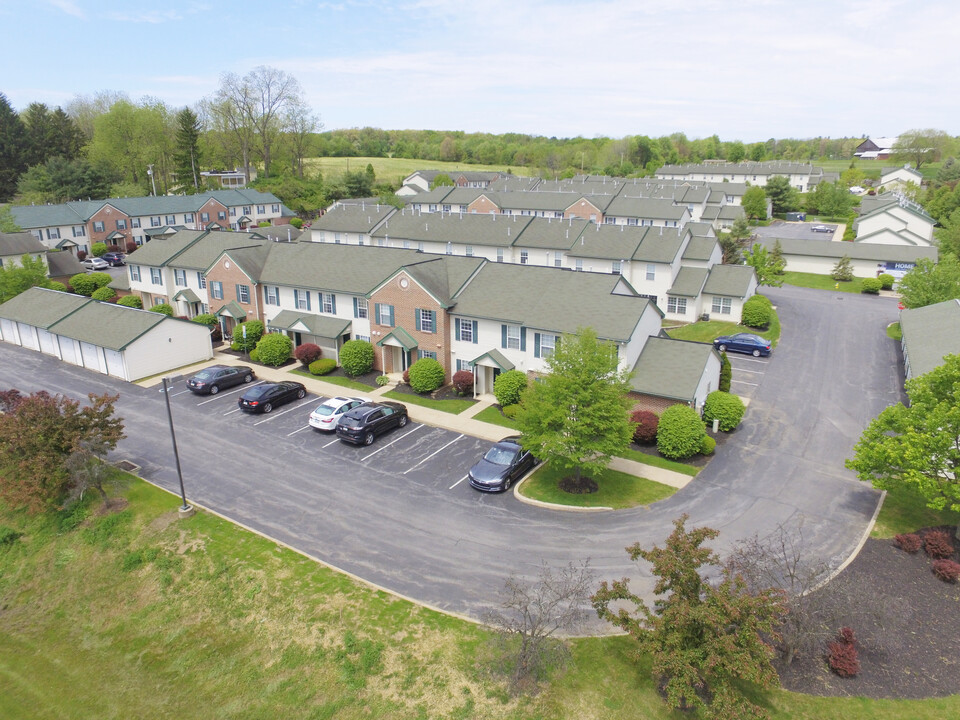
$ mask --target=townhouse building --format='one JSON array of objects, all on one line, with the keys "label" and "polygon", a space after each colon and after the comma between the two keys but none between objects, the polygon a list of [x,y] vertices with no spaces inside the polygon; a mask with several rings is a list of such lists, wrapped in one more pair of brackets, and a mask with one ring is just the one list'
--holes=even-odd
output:
[{"label": "townhouse building", "polygon": [[497,171],[456,171],[434,170],[419,170],[404,178],[401,189],[397,194],[401,196],[409,196],[418,193],[430,191],[433,183],[438,175],[444,174],[450,177],[456,187],[471,188],[487,188],[490,183],[502,178],[512,177],[506,173]]},{"label": "townhouse building", "polygon": [[934,245],[933,231],[936,222],[922,206],[899,193],[884,193],[879,196],[864,198],[861,203],[861,214],[854,223],[856,234],[855,242],[860,243],[922,246],[928,247]]},{"label": "townhouse building", "polygon": [[337,202],[322,215],[311,223],[310,231],[315,242],[322,242],[367,245],[371,244],[371,235],[385,220],[396,212],[396,207],[368,200],[354,201],[347,200]]},{"label": "townhouse building", "polygon": [[656,171],[656,177],[665,180],[747,183],[764,186],[772,176],[784,176],[789,179],[790,185],[802,193],[806,193],[825,178],[822,169],[811,164],[785,161],[769,161],[767,162],[743,162],[739,163],[711,162],[696,164],[664,165]]}]

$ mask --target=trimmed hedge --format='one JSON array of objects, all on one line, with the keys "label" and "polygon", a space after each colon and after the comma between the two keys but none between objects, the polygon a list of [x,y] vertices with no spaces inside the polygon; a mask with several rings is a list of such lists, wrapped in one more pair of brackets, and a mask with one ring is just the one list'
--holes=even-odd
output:
[{"label": "trimmed hedge", "polygon": [[108,249],[106,243],[102,242],[94,242],[91,247],[91,254],[95,257],[102,257],[106,253]]},{"label": "trimmed hedge", "polygon": [[92,299],[105,302],[109,301],[115,297],[117,293],[111,288],[107,286],[96,289],[91,295]]},{"label": "trimmed hedge", "polygon": [[363,375],[371,371],[373,367],[374,357],[374,347],[369,341],[359,340],[348,340],[342,347],[339,354],[340,364],[346,375],[353,377]]},{"label": "trimmed hedge", "polygon": [[[262,322],[258,320],[251,320],[236,325],[233,330],[233,342],[231,346],[234,350],[249,351],[256,347],[257,344],[264,334],[264,326]],[[246,327],[246,338],[242,335]]]},{"label": "trimmed hedge", "polygon": [[700,452],[702,445],[703,438],[706,434],[704,423],[697,411],[685,405],[676,404],[666,409],[660,416],[657,434],[657,447],[660,454],[669,459],[678,460],[686,459]]},{"label": "trimmed hedge", "polygon": [[442,366],[436,359],[430,358],[422,358],[410,366],[409,371],[409,383],[411,388],[418,393],[425,393],[434,391],[443,384],[444,376],[444,370]]},{"label": "trimmed hedge", "polygon": [[78,273],[71,277],[69,282],[75,293],[90,297],[95,290],[106,286],[113,280],[109,274],[100,272],[92,273]]},{"label": "trimmed hedge", "polygon": [[742,310],[741,321],[743,325],[754,328],[765,328],[769,326],[772,316],[772,303],[764,296],[756,294],[748,299],[744,304]]},{"label": "trimmed hedge", "polygon": [[290,358],[293,347],[293,342],[285,333],[270,333],[263,336],[257,344],[256,351],[259,357],[259,362],[275,367],[278,367]]},{"label": "trimmed hedge", "polygon": [[719,428],[724,432],[729,432],[735,429],[740,423],[745,412],[745,407],[740,397],[718,390],[708,394],[704,407],[703,419],[709,424],[715,419],[719,420]]},{"label": "trimmed hedge", "polygon": [[882,273],[877,278],[881,283],[881,289],[886,290],[892,290],[893,286],[895,282],[895,277],[887,273]]},{"label": "trimmed hedge", "polygon": [[700,453],[704,455],[711,455],[715,450],[716,444],[716,440],[712,437],[708,435],[704,435],[701,444]]},{"label": "trimmed hedge", "polygon": [[149,311],[154,312],[168,316],[168,317],[172,317],[174,312],[173,307],[167,303],[161,303],[149,308]]},{"label": "trimmed hedge", "polygon": [[719,390],[726,392],[730,391],[732,380],[732,366],[725,351],[720,353],[721,361],[721,365],[719,381]]},{"label": "trimmed hedge", "polygon": [[313,343],[303,343],[295,348],[293,353],[295,358],[303,365],[307,366],[319,359],[322,355],[322,349],[317,345]]},{"label": "trimmed hedge", "polygon": [[521,394],[527,387],[527,377],[525,373],[519,370],[510,370],[497,376],[494,382],[494,386],[493,391],[498,403],[502,408],[511,405],[519,403]]},{"label": "trimmed hedge", "polygon": [[520,410],[520,406],[517,404],[513,404],[502,407],[501,411],[504,416],[509,419],[515,419]]},{"label": "trimmed hedge", "polygon": [[882,287],[882,281],[878,278],[864,278],[861,283],[861,293],[866,294],[879,294]]},{"label": "trimmed hedge", "polygon": [[210,327],[212,327],[218,324],[216,316],[207,312],[206,314],[200,314],[191,319],[192,321]]},{"label": "trimmed hedge", "polygon": [[129,295],[121,297],[117,302],[117,305],[139,309],[142,309],[142,301],[140,297],[135,295]]},{"label": "trimmed hedge", "polygon": [[337,366],[336,361],[330,358],[322,358],[315,361],[309,365],[309,372],[313,375],[325,375],[335,370]]},{"label": "trimmed hedge", "polygon": [[49,281],[47,285],[47,289],[55,290],[61,292],[67,292],[67,287],[64,283],[57,281]]}]

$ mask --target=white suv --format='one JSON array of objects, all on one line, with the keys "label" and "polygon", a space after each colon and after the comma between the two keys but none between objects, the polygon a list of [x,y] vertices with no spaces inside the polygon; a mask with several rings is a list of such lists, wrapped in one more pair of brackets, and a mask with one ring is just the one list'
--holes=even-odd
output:
[{"label": "white suv", "polygon": [[369,398],[357,398],[335,397],[325,401],[312,412],[309,418],[309,425],[315,429],[325,431],[334,431],[342,414],[349,410],[364,404],[372,402]]}]

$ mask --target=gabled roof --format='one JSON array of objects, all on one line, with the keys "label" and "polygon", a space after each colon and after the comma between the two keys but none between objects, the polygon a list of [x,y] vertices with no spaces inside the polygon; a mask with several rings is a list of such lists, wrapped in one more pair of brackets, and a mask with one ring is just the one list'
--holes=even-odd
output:
[{"label": "gabled roof", "polygon": [[[589,221],[577,218],[559,219],[536,218],[528,219],[520,215],[518,219],[518,224],[521,230],[517,235],[514,243],[516,247],[550,250],[568,250],[581,240],[585,233],[590,233],[591,229]],[[517,216],[503,219],[512,222]]]},{"label": "gabled roof", "polygon": [[338,202],[322,216],[311,223],[310,231],[353,232],[368,234],[386,218],[396,212],[396,208],[390,205],[369,203],[349,204]]},{"label": "gabled roof", "polygon": [[225,255],[232,259],[254,284],[262,282],[261,277],[268,256],[275,247],[297,245],[284,243],[267,242],[261,245],[255,245],[236,248],[229,248],[223,251],[211,264],[212,265]]},{"label": "gabled roof", "polygon": [[[397,344],[404,348],[407,352],[418,347],[418,342],[405,330],[401,327],[396,327],[376,342],[377,346]],[[396,343],[388,343],[392,339]]]},{"label": "gabled roof", "polygon": [[404,266],[403,270],[437,300],[440,305],[446,308],[450,306],[455,295],[486,261],[481,258],[450,256],[439,256],[410,265]]},{"label": "gabled roof", "polygon": [[676,221],[681,221],[688,212],[686,205],[677,205],[670,199],[651,198],[617,197],[611,201],[605,210],[605,214],[609,216]]},{"label": "gabled roof", "polygon": [[[431,190],[420,192],[410,198],[409,202],[419,204],[438,204],[445,202],[445,198],[456,192],[457,188],[454,186],[440,186]],[[474,194],[474,199],[480,190],[476,188],[468,190]]]},{"label": "gabled roof", "polygon": [[682,256],[682,260],[697,261],[707,261],[712,257],[714,252],[718,245],[717,239],[713,237],[695,235],[690,238]]},{"label": "gabled roof", "polygon": [[923,175],[917,170],[908,165],[889,168],[883,168],[881,171],[881,183],[883,183],[885,178],[890,175],[901,173],[906,173],[915,177],[918,183],[922,181]]},{"label": "gabled roof", "polygon": [[69,252],[55,251],[48,251],[46,254],[48,269],[49,277],[70,276],[86,271],[74,254]]},{"label": "gabled roof", "polygon": [[201,302],[201,298],[190,288],[184,288],[173,295],[172,300],[182,300],[193,303],[197,302]]},{"label": "gabled roof", "polygon": [[709,271],[709,276],[703,288],[705,294],[743,298],[749,292],[751,284],[755,279],[755,272],[753,267],[745,265],[714,265]]},{"label": "gabled roof", "polygon": [[903,310],[900,314],[900,326],[912,377],[916,377],[926,373],[942,364],[945,356],[952,354],[960,354],[960,300],[955,299],[920,308]]},{"label": "gabled roof", "polygon": [[[271,242],[263,237],[259,232],[216,232],[204,231],[200,236],[199,241],[189,244],[168,263],[174,267],[201,271],[205,271],[224,251],[232,248],[259,247]],[[153,245],[154,241],[138,249],[131,257],[135,260],[137,254],[146,248]],[[173,237],[178,237],[185,232],[190,231],[184,231]]]},{"label": "gabled roof", "polygon": [[26,232],[18,232],[14,233],[0,233],[0,255],[5,257],[12,256],[20,257],[24,254],[32,254],[45,253],[47,249],[45,245],[38,240],[32,233]]},{"label": "gabled roof", "polygon": [[324,338],[333,339],[339,338],[349,331],[352,325],[352,321],[344,318],[327,316],[292,310],[283,310],[266,324],[271,328],[287,330],[298,330],[302,327],[309,334]]},{"label": "gabled roof", "polygon": [[106,303],[93,301],[84,305],[49,328],[51,332],[112,350],[121,351],[148,331],[165,321],[174,322],[187,322],[168,317],[159,313]]},{"label": "gabled roof", "polygon": [[[578,236],[574,236],[574,244],[570,246],[568,254],[572,257],[592,258],[610,260],[631,260],[647,233],[652,228],[637,226],[602,224],[594,224],[583,221],[583,226]],[[564,225],[569,221],[561,221]]]},{"label": "gabled roof", "polygon": [[218,316],[230,316],[241,321],[246,320],[247,314],[245,310],[235,301],[231,300],[219,309],[216,314]]},{"label": "gabled roof", "polygon": [[503,373],[515,369],[515,365],[498,350],[496,348],[492,348],[473,359],[469,361],[471,365],[483,365],[482,361],[487,358],[492,362],[495,367],[499,368]]},{"label": "gabled roof", "polygon": [[183,230],[166,237],[157,237],[139,247],[125,259],[128,264],[141,265],[151,267],[162,267],[172,263],[182,252],[207,235],[208,231]]},{"label": "gabled roof", "polygon": [[652,335],[646,342],[634,367],[630,382],[631,388],[638,393],[673,399],[684,402],[691,402],[695,400],[696,392],[710,359],[716,352],[711,344],[678,340]]},{"label": "gabled roof", "polygon": [[53,325],[90,302],[94,302],[90,298],[38,287],[32,287],[0,305],[0,318],[12,320],[43,329],[48,329]]},{"label": "gabled roof", "polygon": [[259,277],[262,283],[273,285],[361,295],[366,295],[403,265],[415,262],[427,256],[414,250],[351,245],[341,245],[322,243],[271,243],[271,249]]},{"label": "gabled roof", "polygon": [[647,227],[643,240],[633,255],[632,260],[640,262],[671,263],[676,259],[681,250],[686,231],[680,228]]},{"label": "gabled roof", "polygon": [[699,296],[707,280],[709,273],[708,268],[694,267],[689,267],[683,266],[676,274],[672,287],[667,291],[667,295],[683,297],[695,297]]},{"label": "gabled roof", "polygon": [[494,247],[510,247],[532,219],[518,216],[508,217],[483,213],[421,213],[408,209],[389,218],[372,233],[372,237],[415,242],[448,243]]},{"label": "gabled roof", "polygon": [[853,260],[864,260],[902,262],[913,262],[925,258],[937,261],[938,251],[935,246],[921,246],[872,243],[855,243],[813,239],[784,238],[764,237],[760,236],[756,241],[771,251],[778,240],[781,244],[782,252],[786,255],[794,255],[840,259],[845,254]]}]

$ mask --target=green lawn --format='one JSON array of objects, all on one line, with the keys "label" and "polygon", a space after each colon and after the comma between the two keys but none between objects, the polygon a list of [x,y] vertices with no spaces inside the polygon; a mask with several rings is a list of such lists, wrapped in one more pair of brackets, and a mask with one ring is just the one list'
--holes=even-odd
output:
[{"label": "green lawn", "polygon": [[325,178],[337,177],[346,172],[354,172],[365,169],[368,164],[372,165],[377,179],[390,181],[399,183],[405,177],[418,170],[440,170],[452,174],[461,171],[504,171],[509,170],[516,175],[535,175],[536,172],[524,167],[508,167],[501,165],[490,166],[477,164],[398,158],[356,157],[323,157],[305,159],[305,169],[314,174],[317,170],[322,172]]},{"label": "green lawn", "polygon": [[886,334],[891,338],[899,342],[902,340],[902,333],[900,323],[896,322],[891,324],[887,326],[886,330]]},{"label": "green lawn", "polygon": [[416,395],[394,391],[386,391],[382,396],[402,402],[430,408],[453,414],[458,414],[470,408],[476,401],[472,399],[463,398],[445,399],[439,400],[426,396]]},{"label": "green lawn", "polygon": [[714,339],[722,335],[729,335],[744,332],[754,333],[771,341],[775,347],[781,334],[781,327],[778,315],[774,309],[769,327],[763,331],[741,325],[733,322],[712,320],[695,322],[690,324],[666,329],[667,333],[671,338],[697,342],[712,343]]},{"label": "green lawn", "polygon": [[558,485],[560,479],[570,472],[548,462],[539,468],[520,486],[520,491],[524,496],[544,502],[580,507],[608,507],[619,509],[645,505],[667,498],[676,492],[675,488],[607,468],[600,476],[594,476],[600,489],[596,493],[576,495],[561,490]]},{"label": "green lawn", "polygon": [[474,419],[512,429],[516,429],[517,425],[515,421],[505,417],[497,406],[489,406],[475,415]]},{"label": "green lawn", "polygon": [[375,389],[363,383],[358,382],[342,376],[328,375],[314,375],[307,371],[298,369],[290,370],[291,373],[313,379],[359,391],[366,394]]},{"label": "green lawn", "polygon": [[[0,524],[23,533],[19,539],[0,548],[0,716],[6,720],[122,720],[126,718],[204,720],[211,717],[251,720],[330,718],[546,720],[674,720],[682,715],[666,711],[649,676],[649,659],[633,660],[634,642],[624,636],[572,640],[572,661],[535,695],[512,699],[488,648],[489,633],[479,626],[423,608],[362,584],[203,511],[188,520],[177,520],[179,499],[135,479],[118,490],[130,503],[120,514],[98,515],[94,495],[87,494],[90,516],[34,517],[0,507]],[[910,702],[853,698],[831,699],[774,691],[763,698],[774,720],[932,720],[960,716],[960,696]]]},{"label": "green lawn", "polygon": [[862,278],[855,278],[850,281],[836,281],[828,275],[785,271],[784,276],[784,284],[802,287],[852,293],[860,293],[862,286]]},{"label": "green lawn", "polygon": [[946,524],[953,525],[960,524],[960,513],[934,510],[926,507],[926,500],[911,487],[888,492],[871,535],[878,538],[888,538],[899,534],[913,532],[921,528]]},{"label": "green lawn", "polygon": [[629,448],[620,453],[620,457],[656,467],[673,471],[695,477],[699,472],[699,468],[663,458],[663,457],[651,455]]}]

